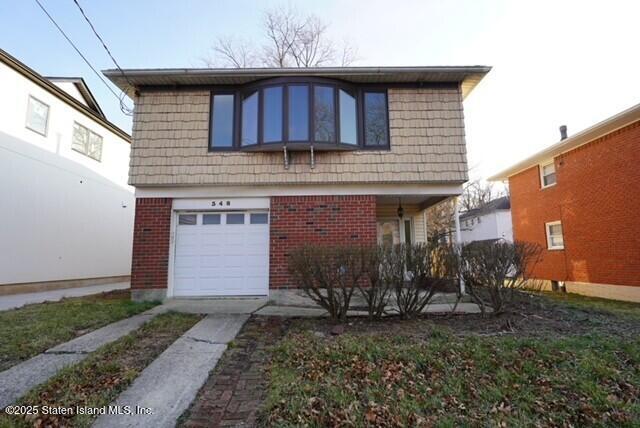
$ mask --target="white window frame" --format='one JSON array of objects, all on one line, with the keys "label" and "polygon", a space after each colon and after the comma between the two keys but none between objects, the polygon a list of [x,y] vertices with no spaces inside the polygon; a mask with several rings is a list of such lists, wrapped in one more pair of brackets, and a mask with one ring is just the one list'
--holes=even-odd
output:
[{"label": "white window frame", "polygon": [[[552,221],[554,222],[549,222],[545,223],[545,228],[547,243],[547,248],[550,250],[562,250],[565,248],[564,245],[564,229],[562,226],[562,222],[560,221]],[[560,225],[562,229],[562,235],[563,244],[561,245],[552,245],[551,232],[550,234],[551,228],[551,227],[556,225]]]},{"label": "white window frame", "polygon": [[[98,162],[102,161],[103,152],[104,148],[104,139],[101,135],[96,133],[86,126],[74,120],[74,125],[72,129],[72,138],[71,145],[71,149]],[[100,139],[100,149],[99,156],[96,157],[89,154],[88,149],[87,151],[74,147],[74,137],[76,124],[79,128],[83,128],[87,131],[87,135],[89,139],[86,143],[90,144],[92,134]]]},{"label": "white window frame", "polygon": [[[50,113],[50,105],[31,95],[29,95],[26,114],[25,123],[25,127],[30,130],[38,134],[46,137],[48,133],[48,129]],[[46,106],[47,112],[46,114],[44,132],[42,132],[30,126],[30,106],[32,101],[34,101],[45,106]]]},{"label": "white window frame", "polygon": [[[543,189],[551,187],[556,185],[557,183],[557,172],[556,172],[554,159],[552,159],[548,161],[540,164],[539,166],[539,170],[541,189]],[[554,174],[556,174],[556,181],[553,183],[546,185],[545,186],[544,177],[545,177],[544,172],[544,167],[548,166],[553,164],[554,168]]]}]

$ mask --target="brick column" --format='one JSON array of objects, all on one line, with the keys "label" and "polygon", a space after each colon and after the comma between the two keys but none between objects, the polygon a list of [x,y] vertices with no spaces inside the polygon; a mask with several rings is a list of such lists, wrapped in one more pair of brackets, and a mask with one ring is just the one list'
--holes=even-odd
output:
[{"label": "brick column", "polygon": [[136,204],[133,243],[131,281],[132,296],[133,300],[160,300],[166,296],[168,275],[168,268],[170,233],[170,226],[172,203],[172,198],[136,198]]},{"label": "brick column", "polygon": [[349,195],[347,196],[292,196],[271,198],[270,251],[270,289],[298,287],[292,281],[288,272],[288,259],[290,252],[305,244],[336,245],[353,243],[367,245],[376,243],[376,198],[371,195]]}]

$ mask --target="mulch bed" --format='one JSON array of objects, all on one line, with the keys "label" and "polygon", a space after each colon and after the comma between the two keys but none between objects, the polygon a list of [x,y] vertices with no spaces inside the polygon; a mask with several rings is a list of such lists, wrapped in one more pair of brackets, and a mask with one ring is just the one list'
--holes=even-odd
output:
[{"label": "mulch bed", "polygon": [[267,381],[264,372],[270,359],[269,348],[274,345],[285,335],[294,319],[253,316],[244,326],[239,334],[226,351],[207,381],[200,390],[190,408],[180,419],[178,426],[193,428],[200,427],[253,426],[257,425],[257,414],[266,394]]}]

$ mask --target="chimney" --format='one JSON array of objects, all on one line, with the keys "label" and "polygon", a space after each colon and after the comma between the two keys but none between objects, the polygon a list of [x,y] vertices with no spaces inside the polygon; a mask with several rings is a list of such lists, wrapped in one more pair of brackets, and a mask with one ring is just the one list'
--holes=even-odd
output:
[{"label": "chimney", "polygon": [[561,125],[559,128],[561,136],[561,140],[565,140],[567,137],[567,126],[565,125]]}]

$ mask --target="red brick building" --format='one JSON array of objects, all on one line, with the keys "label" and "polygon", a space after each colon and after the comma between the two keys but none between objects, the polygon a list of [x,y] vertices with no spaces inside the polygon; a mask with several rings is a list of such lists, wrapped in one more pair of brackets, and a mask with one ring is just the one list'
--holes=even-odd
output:
[{"label": "red brick building", "polygon": [[637,219],[640,212],[640,104],[566,139],[566,129],[560,142],[491,178],[493,180],[508,180],[510,190],[514,237],[518,241],[536,242],[544,248],[541,262],[536,265],[533,275],[548,282],[549,286],[564,285],[569,292],[625,300],[640,301],[640,224]]},{"label": "red brick building", "polygon": [[467,174],[463,100],[490,69],[484,66],[466,67],[411,67],[191,70],[126,70],[126,80],[118,69],[105,74],[135,100],[129,183],[137,188],[131,284],[133,299],[226,296],[268,296],[273,299],[295,294],[297,285],[288,273],[288,256],[304,245],[324,245],[426,242],[426,208],[461,193]]}]

